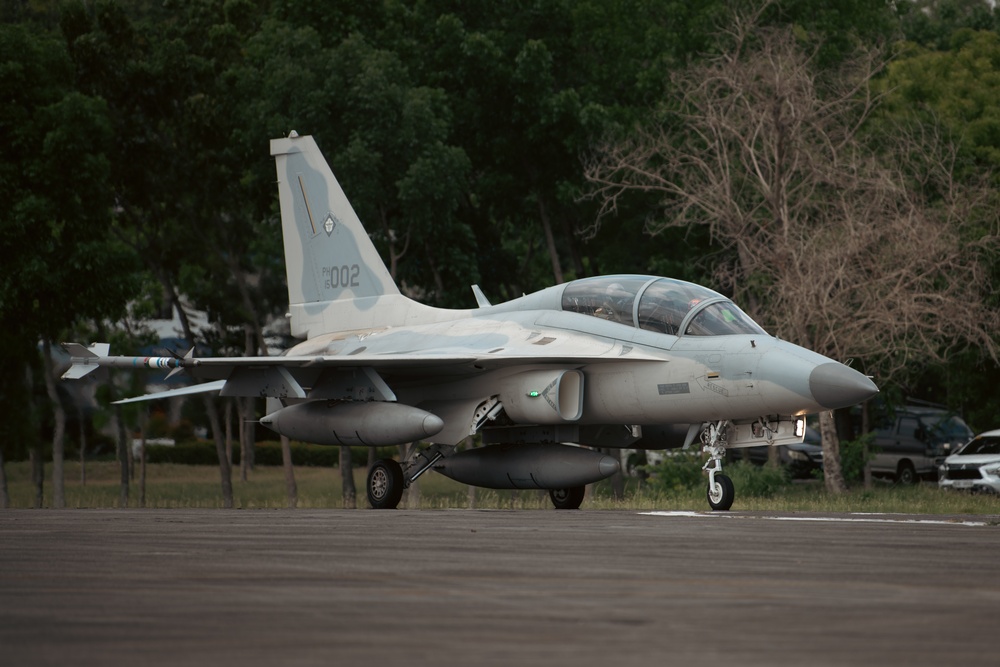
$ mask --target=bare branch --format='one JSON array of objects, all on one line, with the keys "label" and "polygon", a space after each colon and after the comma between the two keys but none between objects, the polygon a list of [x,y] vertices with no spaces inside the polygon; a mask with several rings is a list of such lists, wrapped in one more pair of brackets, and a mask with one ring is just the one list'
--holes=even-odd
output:
[{"label": "bare branch", "polygon": [[761,28],[752,17],[737,16],[723,35],[730,48],[671,77],[679,98],[662,125],[639,129],[631,139],[601,145],[585,172],[601,204],[600,217],[616,213],[621,198],[635,191],[660,195],[660,215],[647,224],[651,233],[671,227],[706,225],[714,242],[726,250],[730,259],[713,266],[715,278],[776,334],[836,358],[862,358],[867,368],[892,375],[916,360],[935,360],[961,344],[974,346],[997,358],[995,332],[1000,329],[998,313],[986,306],[989,272],[980,259],[998,247],[996,194],[986,180],[970,183],[955,179],[957,148],[936,126],[894,126],[882,119],[876,134],[870,129],[880,96],[870,84],[888,62],[880,50],[861,48],[835,71],[817,72],[814,51],[806,51],[789,29]]}]

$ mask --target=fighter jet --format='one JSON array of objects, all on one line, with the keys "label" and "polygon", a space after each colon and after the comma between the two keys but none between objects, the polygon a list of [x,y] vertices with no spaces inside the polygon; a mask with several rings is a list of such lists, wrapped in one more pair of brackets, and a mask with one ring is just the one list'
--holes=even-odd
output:
[{"label": "fighter jet", "polygon": [[[74,363],[64,377],[77,378],[100,366],[170,368],[208,382],[128,400],[143,400],[211,390],[225,396],[267,397],[269,409],[259,423],[288,438],[317,444],[379,447],[419,442],[426,444],[404,462],[377,460],[367,473],[367,499],[374,509],[396,508],[406,487],[429,470],[464,483],[488,489],[547,489],[556,509],[579,508],[587,486],[619,471],[619,460],[596,449],[635,448],[687,448],[697,443],[707,452],[708,502],[714,510],[729,510],[735,495],[733,483],[722,471],[726,448],[802,442],[805,414],[855,405],[879,391],[870,378],[834,360],[769,335],[728,298],[703,286],[670,278],[630,274],[577,279],[493,306],[478,286],[472,286],[478,307],[464,310],[442,309],[421,304],[401,293],[312,137],[293,134],[270,142],[276,162],[292,335],[305,340],[278,357],[145,358],[108,356],[108,345],[65,345]],[[476,435],[483,446],[458,447]]]}]

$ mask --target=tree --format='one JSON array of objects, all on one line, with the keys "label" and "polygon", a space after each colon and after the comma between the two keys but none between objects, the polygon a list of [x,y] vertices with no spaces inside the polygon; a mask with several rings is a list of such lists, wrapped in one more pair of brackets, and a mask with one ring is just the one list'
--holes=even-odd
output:
[{"label": "tree", "polygon": [[[884,102],[878,114],[888,122],[940,126],[958,145],[957,164],[960,173],[972,177],[985,173],[991,174],[994,190],[1000,182],[1000,117],[994,101],[1000,93],[1000,36],[994,31],[973,31],[965,26],[942,34],[939,47],[947,50],[933,50],[906,43],[887,68],[886,76],[879,82],[884,94]],[[949,406],[960,411],[970,423],[989,428],[1000,407],[1000,398],[993,389],[1000,378],[1000,365],[985,352],[975,349],[958,355],[951,355],[945,363],[936,365],[907,383],[907,393],[938,401],[945,396]],[[1000,283],[1000,257],[995,252],[984,264],[992,267],[991,284]],[[991,303],[994,308],[1000,306],[1000,299],[995,294]],[[930,24],[942,28],[949,25],[946,20]],[[938,3],[939,12],[947,8],[946,3]]]},{"label": "tree", "polygon": [[978,31],[991,30],[995,31],[1000,27],[999,16],[994,3],[987,0],[912,0],[905,3],[897,3],[900,14],[900,23],[906,39],[928,48],[948,51],[953,34],[958,30],[967,29]]},{"label": "tree", "polygon": [[[22,378],[38,356],[38,340],[43,341],[44,380],[54,415],[53,444],[53,506],[64,505],[62,471],[65,410],[56,385],[50,350],[53,342],[79,318],[98,318],[116,315],[136,289],[134,258],[122,244],[107,236],[112,203],[107,186],[109,163],[105,150],[111,136],[104,100],[73,91],[72,68],[62,45],[51,36],[34,34],[21,26],[0,26],[0,84],[8,93],[0,107],[0,140],[6,148],[0,171],[0,253],[4,258],[4,271],[0,281],[0,322],[5,332],[20,332],[1,354],[10,355],[15,377]],[[40,450],[33,458],[41,463]]]},{"label": "tree", "polygon": [[1000,97],[1000,34],[990,31],[976,32],[966,29],[952,33],[948,51],[933,51],[909,45],[888,66],[886,75],[879,85],[885,93],[882,114],[888,118],[939,124],[954,137],[968,163],[965,167],[975,170],[987,169],[1000,174],[1000,111],[994,101]]},{"label": "tree", "polygon": [[[226,112],[213,95],[217,61],[225,61],[226,46],[232,46],[232,31],[221,25],[208,36],[196,31],[211,25],[211,6],[194,0],[184,5],[193,28],[188,33],[171,23],[159,26],[133,22],[116,2],[98,2],[93,11],[81,5],[70,6],[63,14],[62,25],[80,87],[107,100],[115,139],[110,148],[112,168],[110,175],[119,238],[137,252],[159,284],[160,296],[180,320],[185,338],[191,346],[212,332],[195,332],[181,295],[195,299],[194,308],[208,311],[211,321],[219,324],[212,341],[218,353],[232,347],[246,353],[244,335],[229,336],[232,321],[256,332],[257,343],[246,347],[263,346],[259,313],[253,306],[244,258],[251,234],[240,228],[240,207],[225,202],[238,201],[239,169],[232,168],[233,157],[224,142],[230,133],[219,131]],[[221,420],[213,400],[203,401],[218,453],[224,505],[232,506],[231,466],[226,452]],[[199,48],[187,48],[185,37]],[[203,54],[215,45],[219,52]],[[231,6],[238,15],[239,2]]]},{"label": "tree", "polygon": [[[637,191],[659,194],[664,215],[649,223],[651,233],[675,226],[706,225],[723,249],[713,268],[716,281],[777,335],[836,359],[856,359],[868,370],[889,378],[911,365],[942,358],[950,348],[966,344],[997,352],[992,336],[999,323],[997,310],[988,307],[989,271],[982,259],[997,245],[997,215],[992,193],[981,179],[966,184],[956,179],[954,146],[932,128],[921,126],[882,127],[877,137],[864,134],[878,100],[870,84],[885,62],[879,51],[861,48],[830,70],[816,69],[812,51],[788,28],[761,28],[753,15],[735,17],[720,54],[677,73],[672,79],[678,102],[663,109],[660,122],[643,129],[634,137],[601,146],[587,174],[609,215],[624,194]],[[828,490],[843,490],[832,413],[820,416]]]}]

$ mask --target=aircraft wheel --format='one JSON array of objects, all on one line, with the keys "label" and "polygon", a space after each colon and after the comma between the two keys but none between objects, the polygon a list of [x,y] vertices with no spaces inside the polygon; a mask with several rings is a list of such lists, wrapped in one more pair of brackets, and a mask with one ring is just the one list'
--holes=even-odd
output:
[{"label": "aircraft wheel", "polygon": [[403,476],[402,469],[399,463],[391,459],[378,460],[374,463],[369,471],[366,484],[368,501],[373,509],[395,509],[401,500],[403,489]]},{"label": "aircraft wheel", "polygon": [[579,509],[584,498],[585,492],[585,486],[580,486],[563,489],[552,489],[549,491],[552,502],[556,509]]},{"label": "aircraft wheel", "polygon": [[720,474],[715,474],[715,485],[708,488],[707,496],[709,504],[714,511],[726,511],[730,509],[733,503],[735,495],[735,489],[732,481],[728,476]]}]

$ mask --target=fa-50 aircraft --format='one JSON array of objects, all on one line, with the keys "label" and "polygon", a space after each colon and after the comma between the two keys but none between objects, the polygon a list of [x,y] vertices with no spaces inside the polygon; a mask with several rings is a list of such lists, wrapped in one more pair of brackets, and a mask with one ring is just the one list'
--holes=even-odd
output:
[{"label": "fa-50 aircraft", "polygon": [[[294,134],[270,142],[277,169],[292,335],[306,339],[279,357],[146,358],[108,356],[108,345],[65,345],[74,363],[64,377],[78,378],[101,366],[182,369],[207,383],[128,400],[141,400],[213,390],[224,396],[268,397],[269,412],[259,423],[292,439],[320,444],[379,447],[422,441],[429,444],[406,461],[378,460],[367,473],[367,496],[372,508],[396,508],[404,488],[429,469],[470,485],[499,489],[545,489],[557,508],[579,508],[587,486],[619,471],[619,460],[586,447],[668,449],[700,443],[708,454],[708,502],[714,510],[729,510],[735,496],[732,481],[721,472],[725,448],[802,442],[806,413],[852,406],[879,391],[868,377],[838,362],[769,335],[729,299],[702,286],[668,278],[639,275],[618,275],[579,279],[493,306],[475,285],[476,309],[440,309],[420,304],[400,292],[312,137]],[[457,445],[477,434],[485,447],[457,449]]]}]

